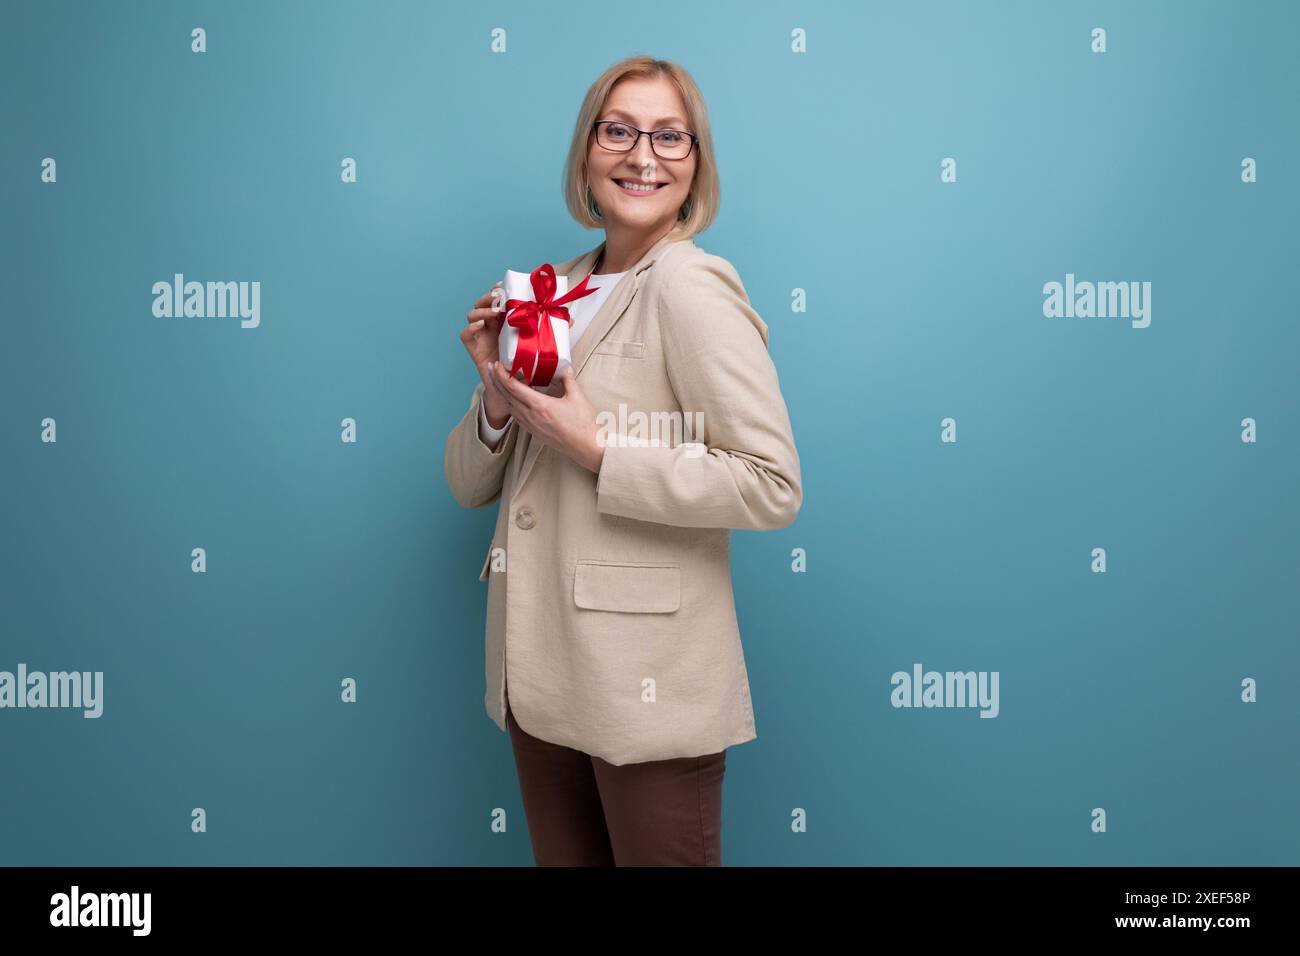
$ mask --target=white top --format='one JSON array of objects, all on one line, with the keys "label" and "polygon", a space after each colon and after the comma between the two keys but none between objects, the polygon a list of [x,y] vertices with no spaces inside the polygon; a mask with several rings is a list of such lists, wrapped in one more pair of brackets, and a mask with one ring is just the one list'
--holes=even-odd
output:
[{"label": "white top", "polygon": [[[614,274],[591,275],[588,280],[588,287],[598,289],[594,293],[585,296],[567,305],[571,319],[569,338],[571,351],[606,299],[613,287],[626,273],[622,272]],[[494,448],[510,425],[510,419],[500,428],[493,428],[488,423],[483,405],[481,402],[479,421],[481,440],[490,448]]]}]

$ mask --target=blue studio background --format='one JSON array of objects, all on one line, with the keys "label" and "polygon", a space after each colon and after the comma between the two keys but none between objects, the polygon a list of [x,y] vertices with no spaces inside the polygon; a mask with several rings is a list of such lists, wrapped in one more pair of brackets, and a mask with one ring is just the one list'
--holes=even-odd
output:
[{"label": "blue studio background", "polygon": [[[639,51],[680,62],[697,78],[710,107],[724,188],[721,217],[696,243],[732,261],[766,322],[802,459],[806,503],[792,528],[734,535],[733,571],[759,738],[730,751],[724,792],[725,864],[1295,864],[1300,862],[1297,609],[1300,526],[1295,251],[1299,7],[1286,3],[659,3],[648,17],[581,0],[555,12],[538,3],[10,2],[0,25],[4,142],[0,458],[0,669],[104,671],[104,716],[88,721],[76,710],[0,709],[0,864],[531,864],[510,743],[484,713],[482,560],[497,508],[459,509],[442,478],[443,444],[477,380],[456,335],[473,301],[505,271],[576,256],[602,240],[567,217],[558,179],[585,89],[612,62]],[[193,280],[260,280],[262,323],[153,317],[151,285],[180,271]],[[891,707],[891,674],[924,668],[1000,672],[1000,713]],[[1078,280],[1152,282],[1152,322],[1043,316],[1043,285]],[[358,703],[340,703],[342,678],[358,679]],[[340,182],[342,158],[357,159],[358,182]],[[207,549],[207,573],[190,572],[193,547]],[[343,418],[357,419],[357,443],[339,441]],[[207,30],[207,53],[191,53],[192,28]],[[207,833],[191,833],[192,808],[207,810]],[[44,418],[57,420],[57,444],[40,441]],[[507,30],[507,53],[490,52],[495,27]],[[507,811],[507,833],[490,831],[493,808]],[[1107,52],[1092,52],[1092,28],[1106,28]],[[943,419],[957,421],[957,443],[940,441]],[[41,182],[44,158],[57,160],[57,183]],[[1258,702],[1242,702],[1243,679],[1258,681]],[[807,572],[792,573],[793,549],[807,549]],[[1258,182],[1242,182],[1244,157],[1258,162]],[[793,29],[807,30],[807,53],[791,51]],[[807,833],[791,832],[793,809],[807,811]],[[1242,419],[1257,421],[1258,441],[1242,442]]]}]

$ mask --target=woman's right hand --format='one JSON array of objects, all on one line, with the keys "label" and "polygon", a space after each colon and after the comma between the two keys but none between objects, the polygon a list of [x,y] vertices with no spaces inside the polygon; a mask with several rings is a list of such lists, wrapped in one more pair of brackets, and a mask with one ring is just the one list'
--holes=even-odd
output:
[{"label": "woman's right hand", "polygon": [[460,332],[460,338],[476,368],[484,385],[483,402],[487,420],[492,427],[499,428],[505,425],[510,415],[505,401],[491,380],[493,364],[499,360],[498,349],[498,340],[503,314],[492,307],[498,302],[503,303],[503,293],[499,288],[502,284],[500,280],[490,290],[479,298],[472,309],[467,313],[467,326]]}]

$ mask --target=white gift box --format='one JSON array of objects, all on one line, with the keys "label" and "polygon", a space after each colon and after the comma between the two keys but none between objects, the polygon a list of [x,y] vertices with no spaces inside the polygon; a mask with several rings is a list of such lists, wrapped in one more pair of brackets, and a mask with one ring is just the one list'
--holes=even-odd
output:
[{"label": "white gift box", "polygon": [[[517,329],[508,324],[506,302],[511,299],[535,301],[530,272],[507,271],[503,282],[504,296],[501,306],[502,323],[498,343],[499,359],[508,373],[513,366],[519,335]],[[554,382],[571,363],[569,334],[571,325],[564,318],[551,315],[549,319],[554,336],[558,360],[550,381]],[[556,289],[553,297],[559,299],[568,292],[567,276],[555,275]],[[531,382],[536,366],[535,360],[532,368],[523,368],[526,379]],[[547,387],[542,385],[533,385],[537,388]]]}]

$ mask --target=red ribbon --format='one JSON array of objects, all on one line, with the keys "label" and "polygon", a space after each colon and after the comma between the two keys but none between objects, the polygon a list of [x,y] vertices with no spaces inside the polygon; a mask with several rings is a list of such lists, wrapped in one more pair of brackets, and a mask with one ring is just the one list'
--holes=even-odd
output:
[{"label": "red ribbon", "polygon": [[597,291],[597,287],[588,287],[589,275],[577,286],[558,299],[554,298],[557,285],[554,267],[546,262],[529,274],[534,296],[533,300],[508,299],[506,303],[507,323],[516,329],[518,334],[513,363],[510,372],[511,378],[522,369],[529,386],[548,386],[558,364],[558,349],[551,323],[551,317],[561,318],[571,325],[572,321],[566,304]]}]

